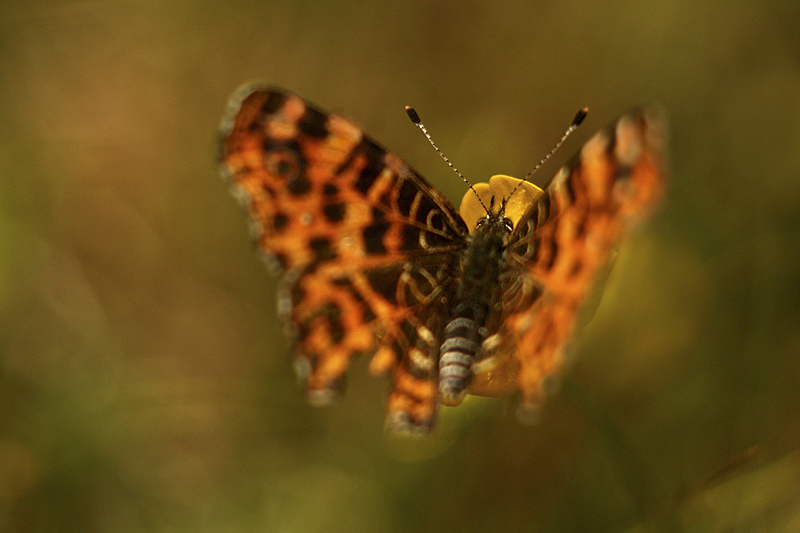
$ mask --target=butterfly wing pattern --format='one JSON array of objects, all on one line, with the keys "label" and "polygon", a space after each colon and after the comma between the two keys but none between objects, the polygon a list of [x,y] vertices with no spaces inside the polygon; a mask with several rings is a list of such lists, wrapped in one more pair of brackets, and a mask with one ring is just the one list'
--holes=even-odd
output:
[{"label": "butterfly wing pattern", "polygon": [[[277,305],[295,341],[294,364],[312,404],[325,405],[342,393],[346,369],[355,355],[371,355],[370,371],[391,376],[387,410],[387,428],[396,432],[426,432],[433,426],[438,404],[457,405],[466,393],[499,396],[522,390],[525,405],[538,405],[543,398],[543,383],[560,369],[580,304],[595,275],[632,221],[643,218],[661,196],[663,120],[648,110],[624,116],[612,129],[596,134],[572,163],[559,172],[545,192],[527,184],[511,200],[503,196],[515,187],[495,176],[497,205],[514,204],[519,213],[463,214],[467,196],[459,214],[443,195],[395,155],[384,150],[346,119],[324,112],[292,93],[251,85],[233,95],[223,119],[220,147],[221,170],[249,214],[258,249],[283,276]],[[483,220],[470,228],[464,221]]]}]

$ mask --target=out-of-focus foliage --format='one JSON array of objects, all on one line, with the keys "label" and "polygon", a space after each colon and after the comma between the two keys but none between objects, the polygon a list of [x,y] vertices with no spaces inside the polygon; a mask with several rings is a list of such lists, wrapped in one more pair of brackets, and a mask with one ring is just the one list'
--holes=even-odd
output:
[{"label": "out-of-focus foliage", "polygon": [[[796,1],[513,2],[345,2],[341,1],[117,2],[39,0],[0,6],[0,441],[0,531],[546,531],[747,530],[796,531],[800,525],[800,395],[800,45]],[[424,441],[392,441],[381,434],[385,385],[356,363],[344,402],[324,411],[307,407],[292,378],[289,350],[274,309],[276,282],[255,258],[243,214],[216,175],[216,127],[229,93],[253,79],[289,88],[329,109],[346,114],[428,177],[457,204],[465,190],[404,115],[403,104],[414,104],[444,151],[473,182],[501,172],[521,176],[551,147],[580,105],[593,110],[575,138],[535,178],[542,184],[592,132],[635,103],[658,100],[670,114],[672,133],[670,194],[661,212],[620,251],[596,314],[578,336],[573,366],[534,427],[517,424],[512,401],[472,399],[460,408],[444,409],[437,432]]]}]

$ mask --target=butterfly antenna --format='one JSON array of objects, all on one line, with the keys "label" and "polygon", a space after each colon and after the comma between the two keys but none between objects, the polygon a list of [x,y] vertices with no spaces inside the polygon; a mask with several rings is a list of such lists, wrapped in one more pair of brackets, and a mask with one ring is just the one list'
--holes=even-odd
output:
[{"label": "butterfly antenna", "polygon": [[570,125],[556,144],[519,183],[506,198],[506,200],[512,196],[521,185],[522,183],[526,181],[547,161],[551,158],[551,157],[565,141],[577,128],[585,118],[589,111],[588,107],[583,107],[575,115]]},{"label": "butterfly antenna", "polygon": [[436,151],[449,166],[468,186],[476,196],[487,214],[491,214],[471,184],[459,171],[436,145],[425,127],[422,123],[416,111],[411,106],[406,106],[405,109],[410,119],[424,134],[430,143]]}]

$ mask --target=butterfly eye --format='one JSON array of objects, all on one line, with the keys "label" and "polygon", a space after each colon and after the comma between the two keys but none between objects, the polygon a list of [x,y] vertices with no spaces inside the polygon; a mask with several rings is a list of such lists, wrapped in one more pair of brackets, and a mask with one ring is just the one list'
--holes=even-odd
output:
[{"label": "butterfly eye", "polygon": [[479,228],[486,224],[488,221],[488,216],[486,216],[479,219],[476,224],[476,228]]},{"label": "butterfly eye", "polygon": [[513,223],[510,219],[506,218],[503,218],[502,221],[503,225],[507,232],[509,232],[509,233],[513,231]]}]

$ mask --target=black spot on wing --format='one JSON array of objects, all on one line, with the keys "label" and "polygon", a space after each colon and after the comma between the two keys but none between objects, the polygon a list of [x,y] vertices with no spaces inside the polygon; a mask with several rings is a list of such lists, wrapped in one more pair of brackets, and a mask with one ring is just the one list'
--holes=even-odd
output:
[{"label": "black spot on wing", "polygon": [[385,167],[383,162],[386,152],[370,140],[365,138],[358,147],[354,150],[353,154],[364,154],[366,158],[367,162],[354,186],[361,192],[366,195],[376,178]]},{"label": "black spot on wing", "polygon": [[291,193],[298,196],[307,194],[311,189],[311,184],[307,177],[304,173],[299,173],[295,178],[290,180],[287,184],[287,190]]},{"label": "black spot on wing", "polygon": [[329,308],[329,312],[327,317],[330,330],[330,333],[332,340],[335,344],[339,344],[344,338],[346,332],[341,320],[341,312],[338,307],[331,305]]},{"label": "black spot on wing", "polygon": [[273,220],[273,226],[276,230],[280,230],[284,228],[287,224],[289,219],[284,213],[279,212],[274,215]]},{"label": "black spot on wing", "polygon": [[363,230],[363,237],[367,253],[374,254],[386,253],[386,249],[383,240],[384,236],[392,225],[387,222],[381,222],[383,223],[374,224],[367,227]]},{"label": "black spot on wing", "polygon": [[420,249],[419,235],[421,230],[415,226],[405,225],[403,228],[402,242],[401,249],[407,251]]},{"label": "black spot on wing", "polygon": [[366,272],[366,276],[368,281],[373,290],[389,303],[393,305],[397,305],[397,286],[399,282],[399,277],[401,273],[400,269],[394,268],[382,268]]},{"label": "black spot on wing", "polygon": [[323,207],[323,213],[327,219],[331,222],[337,222],[341,221],[344,217],[346,210],[345,204],[341,203],[334,204],[328,204]]},{"label": "black spot on wing", "polygon": [[[266,115],[272,115],[282,106],[286,99],[286,97],[284,94],[276,92],[270,92],[267,98],[262,105],[261,112]],[[253,126],[260,127],[260,125],[254,122]]]},{"label": "black spot on wing", "polygon": [[378,223],[386,221],[386,214],[384,210],[373,206],[372,211],[372,218],[374,223]]},{"label": "black spot on wing", "polygon": [[397,197],[397,204],[401,213],[404,215],[409,216],[412,204],[418,192],[417,187],[409,180],[404,180]]},{"label": "black spot on wing", "polygon": [[307,108],[305,113],[298,123],[298,127],[302,133],[314,138],[324,138],[328,136],[327,120],[327,116],[316,109],[311,108]]},{"label": "black spot on wing", "polygon": [[329,239],[322,237],[317,237],[319,238],[312,239],[309,244],[315,254],[315,262],[330,260],[335,258],[336,254]]}]

